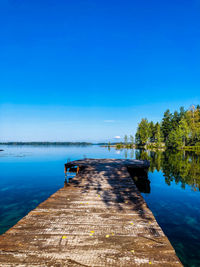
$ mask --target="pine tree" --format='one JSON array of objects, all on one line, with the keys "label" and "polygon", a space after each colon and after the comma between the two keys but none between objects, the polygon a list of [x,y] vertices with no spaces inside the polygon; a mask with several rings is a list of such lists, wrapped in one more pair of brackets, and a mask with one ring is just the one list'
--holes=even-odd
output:
[{"label": "pine tree", "polygon": [[179,117],[179,121],[180,120],[185,117],[185,115],[186,111],[185,111],[184,107],[180,107]]},{"label": "pine tree", "polygon": [[172,130],[172,114],[171,114],[169,109],[167,109],[164,114],[164,116],[162,120],[162,131],[165,143],[167,140],[169,135]]},{"label": "pine tree", "polygon": [[155,136],[155,127],[153,122],[152,120],[149,124],[149,136],[150,142],[154,142]]},{"label": "pine tree", "polygon": [[177,126],[178,127],[180,119],[180,116],[178,112],[176,110],[172,116],[171,120],[171,124],[172,130],[176,130]]}]

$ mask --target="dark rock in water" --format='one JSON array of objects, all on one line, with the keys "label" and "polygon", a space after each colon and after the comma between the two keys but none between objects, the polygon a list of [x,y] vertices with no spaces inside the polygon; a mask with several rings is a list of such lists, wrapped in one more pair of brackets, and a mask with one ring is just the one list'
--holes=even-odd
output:
[{"label": "dark rock in water", "polygon": [[0,151],[5,151],[2,149],[0,149]]}]

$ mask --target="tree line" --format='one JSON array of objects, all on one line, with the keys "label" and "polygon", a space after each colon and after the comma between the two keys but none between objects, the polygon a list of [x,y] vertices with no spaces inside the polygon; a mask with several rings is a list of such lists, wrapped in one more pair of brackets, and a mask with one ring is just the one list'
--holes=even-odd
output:
[{"label": "tree line", "polygon": [[193,147],[200,147],[200,105],[195,106],[193,105],[187,111],[182,106],[179,111],[174,111],[172,114],[169,109],[165,111],[161,122],[157,122],[155,123],[152,121],[149,122],[146,118],[143,118],[138,125],[137,131],[135,137],[135,142],[138,146],[142,146],[151,147],[151,146],[160,148],[165,146],[168,148],[176,149],[180,148]]}]

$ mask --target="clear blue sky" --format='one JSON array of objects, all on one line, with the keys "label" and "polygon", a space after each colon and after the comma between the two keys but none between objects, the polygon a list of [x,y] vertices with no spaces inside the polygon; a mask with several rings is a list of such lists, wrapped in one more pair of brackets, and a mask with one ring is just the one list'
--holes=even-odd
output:
[{"label": "clear blue sky", "polygon": [[165,110],[169,108],[173,111],[183,105],[187,108],[192,104],[200,103],[200,0],[194,0],[150,0],[130,1],[80,0],[69,1],[63,0],[2,0],[0,6],[0,141],[78,141],[96,141],[113,140],[114,136],[134,133],[140,119],[145,116],[150,120],[160,120]]}]

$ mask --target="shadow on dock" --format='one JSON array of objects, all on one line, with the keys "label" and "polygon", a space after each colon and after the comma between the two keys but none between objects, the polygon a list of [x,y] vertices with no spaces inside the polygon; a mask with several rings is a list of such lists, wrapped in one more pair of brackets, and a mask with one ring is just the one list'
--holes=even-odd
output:
[{"label": "shadow on dock", "polygon": [[[140,194],[138,190],[143,193],[150,193],[150,182],[148,179],[148,165],[145,161],[144,164],[147,164],[143,166],[133,165],[131,166],[127,163],[122,165],[116,159],[114,163],[109,161],[104,163],[101,161],[94,164],[82,165],[80,161],[80,165],[75,162],[79,168],[79,173],[71,180],[71,184],[77,187],[83,186],[82,191],[83,194],[89,192],[91,189],[96,191],[96,195],[100,194],[103,201],[107,207],[110,207],[119,211],[123,211],[124,207],[124,204],[129,204],[133,212],[137,210],[143,219],[150,220],[145,214],[144,207],[144,201]],[[105,179],[110,187],[107,188],[101,178]],[[76,168],[73,169],[76,171]],[[134,182],[133,184],[132,179]]]},{"label": "shadow on dock", "polygon": [[0,266],[93,266],[99,266],[103,267],[112,266],[118,267],[135,266],[146,266],[150,264],[154,266],[182,266],[176,255],[174,250],[169,241],[157,223],[152,213],[147,206],[136,185],[133,181],[137,178],[138,182],[143,179],[146,183],[145,188],[148,192],[148,182],[147,171],[150,164],[145,161],[129,160],[95,159],[84,159],[86,160],[75,161],[65,164],[65,173],[70,168],[78,173],[65,187],[60,189],[21,220],[13,227],[0,237]]}]

